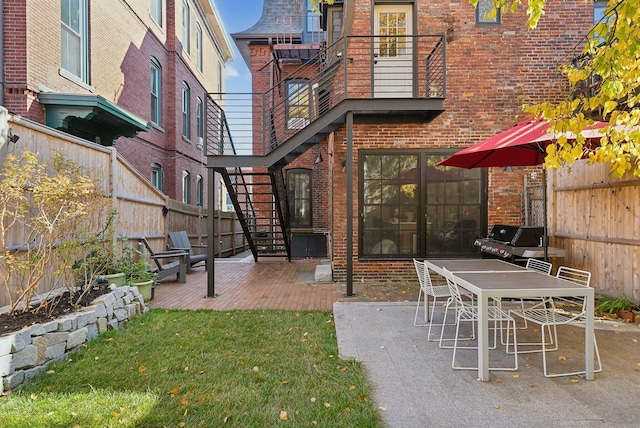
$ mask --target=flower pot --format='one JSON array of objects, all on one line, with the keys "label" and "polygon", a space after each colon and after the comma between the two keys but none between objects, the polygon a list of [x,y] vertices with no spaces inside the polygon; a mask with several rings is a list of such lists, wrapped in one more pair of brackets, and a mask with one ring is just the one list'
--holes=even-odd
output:
[{"label": "flower pot", "polygon": [[140,282],[132,282],[130,285],[138,288],[138,290],[143,297],[145,301],[153,300],[152,299],[152,293],[154,281],[153,279],[149,280]]},{"label": "flower pot", "polygon": [[120,273],[103,275],[98,278],[100,279],[107,280],[110,284],[114,284],[117,286],[122,286],[126,284],[126,280],[125,273]]}]

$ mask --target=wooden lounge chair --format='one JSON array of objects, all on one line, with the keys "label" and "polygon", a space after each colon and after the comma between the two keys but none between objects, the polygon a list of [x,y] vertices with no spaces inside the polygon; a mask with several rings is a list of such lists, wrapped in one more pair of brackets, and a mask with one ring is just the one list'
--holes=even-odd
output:
[{"label": "wooden lounge chair", "polygon": [[175,274],[179,283],[186,283],[187,262],[188,252],[183,250],[174,250],[163,252],[154,252],[145,237],[141,237],[140,241],[145,247],[156,266],[150,271],[157,274],[156,278],[158,281]]},{"label": "wooden lounge chair", "polygon": [[[198,263],[204,261],[206,270],[207,250],[207,245],[201,244],[191,244],[186,231],[176,231],[172,232],[169,232],[169,237],[171,241],[170,250],[180,250],[187,251],[188,254],[187,259],[187,273],[191,273],[191,268]],[[193,248],[204,249],[204,253],[194,254]]]}]

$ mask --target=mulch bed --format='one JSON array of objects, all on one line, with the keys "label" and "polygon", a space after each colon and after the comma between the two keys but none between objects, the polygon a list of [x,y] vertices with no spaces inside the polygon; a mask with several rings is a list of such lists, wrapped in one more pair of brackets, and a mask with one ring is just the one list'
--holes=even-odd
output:
[{"label": "mulch bed", "polygon": [[[68,291],[67,291],[52,299],[46,312],[43,307],[38,313],[34,313],[33,309],[26,311],[17,312],[11,315],[7,314],[0,315],[0,335],[15,332],[32,325],[49,322],[66,314],[74,312],[80,307],[87,307],[93,300],[102,295],[110,292],[109,285],[107,282],[94,285],[91,290],[83,294],[79,289],[71,299]],[[71,302],[76,302],[76,306]]]}]

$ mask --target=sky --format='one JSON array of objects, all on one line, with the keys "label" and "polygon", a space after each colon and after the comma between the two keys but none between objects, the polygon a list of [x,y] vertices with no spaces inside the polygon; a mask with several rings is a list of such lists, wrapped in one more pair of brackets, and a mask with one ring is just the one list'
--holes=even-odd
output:
[{"label": "sky", "polygon": [[216,8],[220,14],[223,24],[231,42],[235,57],[235,61],[227,63],[226,69],[227,73],[226,84],[226,92],[251,92],[251,76],[247,68],[230,35],[231,34],[243,31],[254,25],[259,19],[262,13],[263,5],[263,0],[214,0]]}]

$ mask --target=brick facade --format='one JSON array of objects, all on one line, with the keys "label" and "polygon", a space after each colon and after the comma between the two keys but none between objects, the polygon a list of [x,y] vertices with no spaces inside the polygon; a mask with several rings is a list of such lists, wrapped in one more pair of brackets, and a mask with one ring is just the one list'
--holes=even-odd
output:
[{"label": "brick facade", "polygon": [[[182,171],[189,171],[191,176],[191,203],[196,204],[196,176],[201,175],[204,181],[204,205],[207,205],[207,177],[203,152],[196,145],[196,96],[205,101],[207,92],[217,92],[217,63],[224,65],[231,55],[227,42],[208,32],[207,28],[217,26],[217,21],[199,14],[203,6],[196,6],[196,0],[190,0],[192,43],[191,56],[182,51],[180,40],[182,33],[181,22],[182,0],[168,0],[164,2],[161,26],[151,19],[149,0],[108,1],[88,2],[89,83],[85,84],[63,76],[60,70],[61,37],[60,32],[60,3],[35,0],[12,0],[3,2],[5,77],[4,105],[11,111],[37,122],[45,123],[45,110],[36,97],[41,90],[75,94],[97,94],[114,103],[145,121],[150,121],[150,94],[149,79],[151,58],[155,58],[162,67],[162,124],[131,138],[121,137],[114,143],[117,149],[144,177],[151,178],[151,163],[157,163],[163,167],[163,192],[173,199],[182,200]],[[182,139],[182,81],[187,81],[191,91],[191,141]],[[203,28],[203,49],[205,58],[202,73],[196,69],[195,40],[196,21]],[[223,44],[222,51],[229,53],[225,59],[214,43]],[[197,1],[210,9],[209,2]],[[205,26],[205,19],[212,20]]]},{"label": "brick facade", "polygon": [[[353,190],[353,247],[353,281],[381,282],[414,279],[411,260],[365,260],[358,257],[358,241],[359,211],[358,154],[360,150],[461,149],[495,135],[527,117],[521,105],[544,101],[556,102],[569,95],[566,82],[558,67],[578,54],[577,49],[592,26],[593,4],[579,0],[546,3],[546,13],[535,30],[527,30],[525,10],[503,14],[500,25],[475,25],[475,9],[467,1],[453,0],[441,2],[416,0],[406,2],[412,4],[415,20],[414,35],[446,34],[446,96],[443,113],[430,122],[407,123],[390,118],[384,123],[356,123],[353,127],[354,168],[353,189],[346,189],[346,177],[341,164],[346,158],[346,127],[340,128],[328,139],[315,146],[286,168],[313,168],[314,209],[312,226],[321,228],[328,224],[332,241],[331,252],[335,281],[346,281],[346,213],[346,194]],[[501,168],[493,168],[488,171],[487,223],[522,224],[522,214],[524,175],[540,169],[536,168],[518,168],[515,174],[503,172]],[[250,66],[253,76],[253,92],[266,92],[273,84],[268,64],[272,57],[268,45],[251,45]],[[372,35],[374,1],[356,0],[347,4],[352,10],[351,35]],[[319,149],[325,162],[313,165]],[[281,80],[286,79],[287,71],[284,67]],[[356,64],[360,58],[348,58]]]}]

